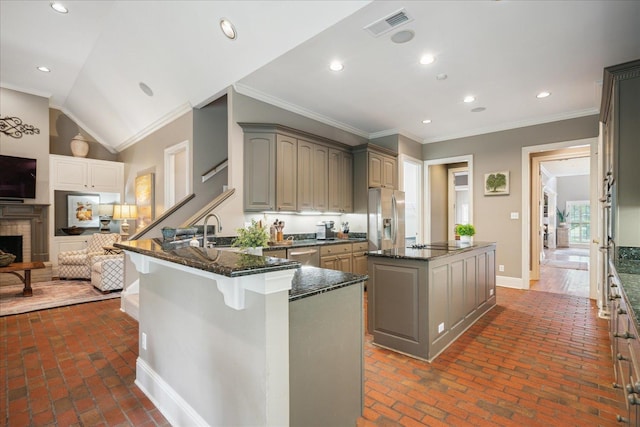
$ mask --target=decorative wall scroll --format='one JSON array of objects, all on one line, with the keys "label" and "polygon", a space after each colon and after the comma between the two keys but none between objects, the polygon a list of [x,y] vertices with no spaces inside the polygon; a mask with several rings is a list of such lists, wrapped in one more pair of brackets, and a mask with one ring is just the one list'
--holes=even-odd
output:
[{"label": "decorative wall scroll", "polygon": [[488,173],[484,175],[484,192],[485,196],[496,195],[509,195],[509,171],[500,171],[496,172]]},{"label": "decorative wall scroll", "polygon": [[24,135],[28,135],[39,134],[40,130],[32,125],[28,124],[24,124],[20,118],[16,117],[4,117],[0,119],[0,132],[13,138],[19,139]]}]

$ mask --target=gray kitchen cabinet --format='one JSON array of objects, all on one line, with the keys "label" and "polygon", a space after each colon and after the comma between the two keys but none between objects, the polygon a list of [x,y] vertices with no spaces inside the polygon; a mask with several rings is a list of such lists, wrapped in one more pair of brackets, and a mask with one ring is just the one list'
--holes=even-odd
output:
[{"label": "gray kitchen cabinet", "polygon": [[[329,187],[328,183],[329,163],[329,147],[316,144],[314,145],[313,166],[313,210],[326,211],[328,208],[328,201]],[[301,210],[299,206],[298,210]]]},{"label": "gray kitchen cabinet", "polygon": [[255,134],[245,134],[244,149],[244,207],[245,211],[275,211],[276,201],[276,138],[274,133],[257,133]]},{"label": "gray kitchen cabinet", "polygon": [[344,244],[339,244],[324,246],[320,247],[320,267],[330,269],[346,272],[352,272],[352,246],[349,242]]},{"label": "gray kitchen cabinet", "polygon": [[297,139],[284,135],[276,134],[276,210],[281,211],[293,211],[297,210]]},{"label": "gray kitchen cabinet", "polygon": [[297,206],[298,210],[312,210],[314,207],[314,149],[315,147],[313,143],[299,139],[297,150],[297,174],[298,178],[297,189]]},{"label": "gray kitchen cabinet", "polygon": [[263,251],[263,255],[266,256],[284,259],[287,259],[287,250],[285,249],[279,249],[275,250]]},{"label": "gray kitchen cabinet", "polygon": [[324,146],[300,139],[298,140],[297,165],[297,211],[307,210],[327,211],[328,206],[328,177],[329,149]]},{"label": "gray kitchen cabinet", "polygon": [[354,177],[353,158],[349,147],[331,140],[279,125],[271,124],[239,123],[245,133],[245,153],[244,158],[245,168],[245,211],[327,211],[348,213],[353,211],[353,181]]},{"label": "gray kitchen cabinet", "polygon": [[405,256],[401,254],[368,254],[368,332],[373,334],[373,343],[423,359],[432,360],[496,304],[495,291],[495,268],[490,265],[495,262],[495,244],[483,244],[476,248],[433,258],[418,258],[414,255]]},{"label": "gray kitchen cabinet", "polygon": [[328,175],[329,191],[329,199],[328,210],[334,212],[348,213],[353,211],[353,156],[349,153],[341,150],[333,149],[329,149]]},{"label": "gray kitchen cabinet", "polygon": [[367,275],[367,260],[368,242],[363,242],[361,243],[352,243],[352,272],[356,274]]},{"label": "gray kitchen cabinet", "polygon": [[378,187],[395,189],[398,188],[397,181],[397,159],[380,153],[369,152],[368,160],[369,178],[369,188],[378,188]]}]

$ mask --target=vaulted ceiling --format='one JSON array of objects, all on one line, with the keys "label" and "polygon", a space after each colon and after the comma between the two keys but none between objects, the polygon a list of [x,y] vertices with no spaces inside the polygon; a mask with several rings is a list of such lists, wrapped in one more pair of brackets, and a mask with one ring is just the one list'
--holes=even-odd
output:
[{"label": "vaulted ceiling", "polygon": [[[233,84],[238,91],[366,137],[400,133],[424,143],[597,113],[599,109],[602,73],[604,67],[640,58],[640,1],[440,1],[61,1],[70,11],[61,15],[50,9],[48,1],[0,1],[0,86],[49,97],[50,105],[64,111],[106,146],[118,151],[187,109],[201,106],[224,93]],[[408,18],[376,36],[364,27],[401,11]],[[223,36],[218,23],[223,16],[233,22],[239,37],[232,41]],[[337,73],[327,68],[332,60],[341,60],[345,68]],[[402,44],[391,41],[401,30],[412,39]],[[432,54],[436,61],[426,66],[418,62],[423,55]],[[141,82],[153,91],[153,97],[142,92]],[[35,69],[42,64],[52,69],[46,74]],[[546,90],[552,95],[539,100],[535,95]],[[469,95],[476,97],[472,103],[462,102]]]}]

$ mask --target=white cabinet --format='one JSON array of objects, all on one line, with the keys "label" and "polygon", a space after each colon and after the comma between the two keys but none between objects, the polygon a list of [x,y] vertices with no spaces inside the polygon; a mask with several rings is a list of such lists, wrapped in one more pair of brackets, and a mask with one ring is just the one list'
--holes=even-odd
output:
[{"label": "white cabinet", "polygon": [[124,177],[124,163],[117,162],[55,155],[50,155],[51,186],[57,190],[102,192],[121,193],[123,189]]}]

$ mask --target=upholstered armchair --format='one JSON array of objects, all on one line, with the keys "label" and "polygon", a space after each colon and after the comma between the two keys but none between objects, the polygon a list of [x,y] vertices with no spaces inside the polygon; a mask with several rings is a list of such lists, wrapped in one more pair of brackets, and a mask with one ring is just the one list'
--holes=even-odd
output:
[{"label": "upholstered armchair", "polygon": [[91,284],[102,292],[106,293],[115,290],[123,289],[124,283],[124,254],[120,254],[118,255],[99,255],[92,257],[91,274]]},{"label": "upholstered armchair", "polygon": [[[93,257],[97,256],[101,256],[105,254],[103,247],[110,246],[120,241],[120,235],[116,233],[95,233],[90,238],[86,249],[81,250],[69,251],[59,253],[58,258],[59,278],[72,278],[91,279],[91,268],[94,262]],[[123,257],[120,255],[109,255],[113,257]]]}]

